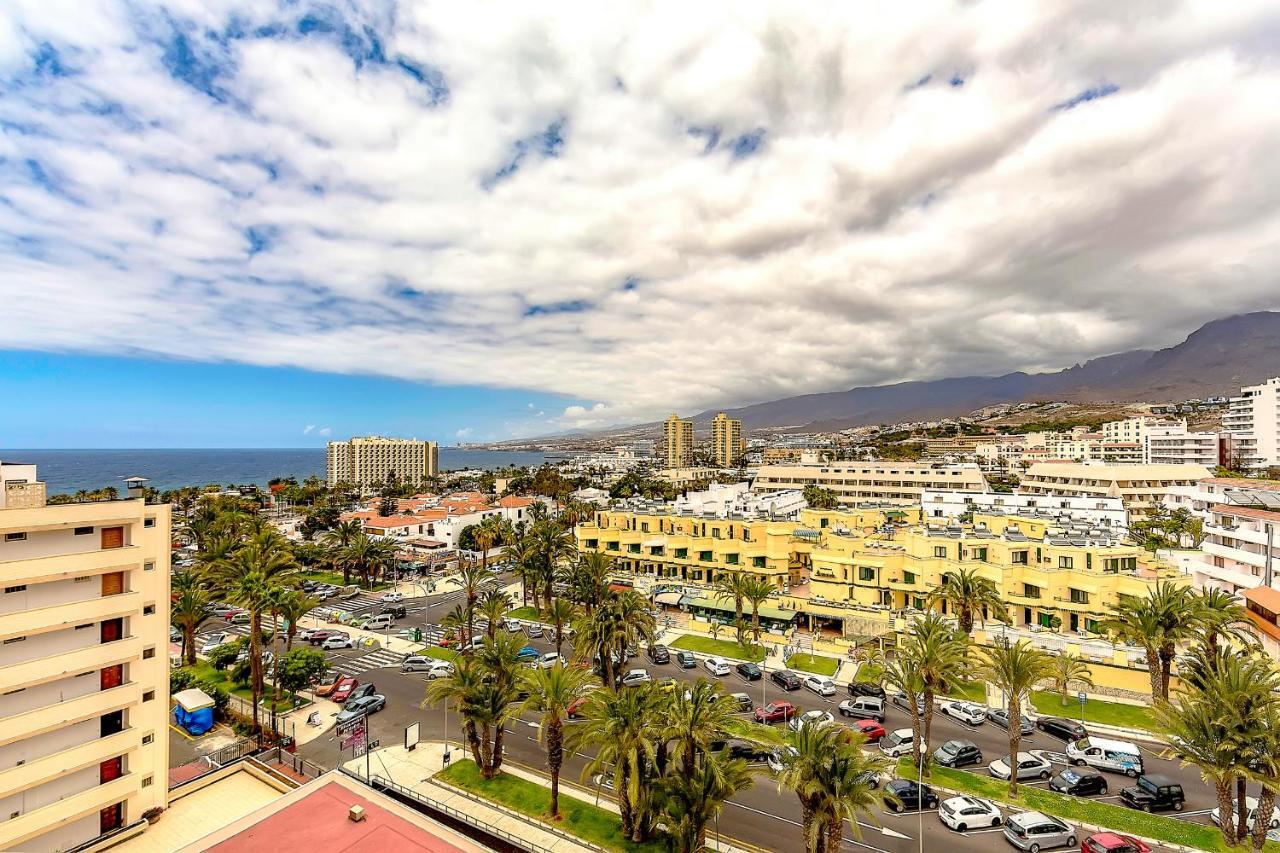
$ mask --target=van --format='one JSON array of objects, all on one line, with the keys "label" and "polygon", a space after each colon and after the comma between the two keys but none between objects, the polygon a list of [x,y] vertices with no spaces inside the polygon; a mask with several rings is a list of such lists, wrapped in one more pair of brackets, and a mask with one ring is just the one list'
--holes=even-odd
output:
[{"label": "van", "polygon": [[394,626],[394,617],[388,613],[384,613],[372,617],[363,625],[364,629],[372,631],[386,629]]},{"label": "van", "polygon": [[228,620],[229,624],[234,625],[250,625],[252,618],[250,613],[246,611],[240,611],[230,616]]},{"label": "van", "polygon": [[873,719],[881,723],[885,722],[886,716],[883,698],[866,695],[859,695],[843,701],[839,704],[839,711],[842,716],[864,719]]},{"label": "van", "polygon": [[1142,755],[1138,747],[1134,743],[1095,736],[1089,736],[1067,743],[1066,754],[1072,765],[1087,765],[1095,769],[1123,773],[1132,778],[1137,778],[1144,770]]}]

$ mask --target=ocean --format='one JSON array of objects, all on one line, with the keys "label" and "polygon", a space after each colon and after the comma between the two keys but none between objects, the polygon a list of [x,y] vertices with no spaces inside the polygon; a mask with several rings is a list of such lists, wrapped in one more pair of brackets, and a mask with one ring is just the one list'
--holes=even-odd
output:
[{"label": "ocean", "polygon": [[[325,477],[325,448],[273,449],[0,449],[0,460],[38,465],[39,478],[46,483],[49,494],[70,493],[83,489],[91,491],[113,486],[123,491],[123,478],[133,476],[148,477],[150,486],[162,491],[189,485],[256,483],[264,488],[271,478],[294,476],[299,482],[311,475]],[[443,447],[439,451],[439,470],[488,469],[542,464],[546,456],[542,452],[473,450]]]}]

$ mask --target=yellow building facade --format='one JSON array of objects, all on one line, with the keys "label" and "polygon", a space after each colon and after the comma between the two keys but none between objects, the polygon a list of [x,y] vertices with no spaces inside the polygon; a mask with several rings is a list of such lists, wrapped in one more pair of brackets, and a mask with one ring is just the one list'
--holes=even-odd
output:
[{"label": "yellow building facade", "polygon": [[681,419],[674,413],[665,420],[664,425],[665,466],[669,469],[688,468],[692,466],[694,445],[693,436],[693,424],[692,420]]},{"label": "yellow building facade", "polygon": [[742,436],[742,421],[728,417],[724,412],[716,414],[712,421],[713,455],[717,466],[723,468],[733,467],[737,466],[745,450],[745,442]]}]

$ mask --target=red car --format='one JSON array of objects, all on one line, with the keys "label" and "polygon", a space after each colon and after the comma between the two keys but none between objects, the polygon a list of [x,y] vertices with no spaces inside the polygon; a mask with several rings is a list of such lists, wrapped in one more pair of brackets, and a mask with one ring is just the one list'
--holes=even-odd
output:
[{"label": "red car", "polygon": [[1149,845],[1138,839],[1131,836],[1112,832],[1101,832],[1090,836],[1081,843],[1081,853],[1150,853],[1151,849]]},{"label": "red car", "polygon": [[350,676],[344,676],[337,684],[330,697],[334,702],[341,703],[345,702],[359,684],[358,680]]},{"label": "red car", "polygon": [[342,631],[331,629],[322,629],[311,633],[308,637],[308,642],[312,645],[318,645],[328,638],[343,633]]},{"label": "red car", "polygon": [[786,721],[796,716],[798,710],[790,702],[782,701],[777,701],[761,708],[757,708],[754,713],[755,721],[760,722],[771,723],[779,721]]},{"label": "red car", "polygon": [[569,719],[577,719],[580,714],[581,710],[585,705],[587,701],[587,697],[579,697],[571,702],[566,709],[566,714]]},{"label": "red car", "polygon": [[883,725],[873,720],[856,720],[853,725],[854,729],[865,737],[869,743],[877,743],[879,739],[886,736],[887,732]]}]

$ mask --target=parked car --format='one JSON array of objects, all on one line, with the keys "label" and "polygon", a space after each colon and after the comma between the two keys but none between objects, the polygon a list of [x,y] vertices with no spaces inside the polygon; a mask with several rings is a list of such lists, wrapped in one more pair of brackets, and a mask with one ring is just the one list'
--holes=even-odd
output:
[{"label": "parked car", "polygon": [[798,751],[793,747],[788,745],[771,752],[767,760],[767,764],[770,770],[775,773],[781,772],[784,768],[786,761],[798,755]]},{"label": "parked car", "polygon": [[539,668],[546,669],[552,669],[556,664],[567,665],[567,663],[561,655],[555,652],[549,652],[542,655],[539,661]]},{"label": "parked car", "polygon": [[887,698],[886,692],[882,685],[872,682],[854,681],[849,683],[848,688],[849,695],[853,697],[862,696],[867,696],[879,698],[883,701]]},{"label": "parked car", "polygon": [[751,697],[746,693],[734,693],[729,695],[737,704],[738,710],[743,711],[748,711],[753,709],[753,703]]},{"label": "parked car", "polygon": [[331,700],[338,703],[344,703],[359,685],[358,679],[353,677],[341,680],[330,695]]},{"label": "parked car", "polygon": [[213,615],[219,618],[226,619],[236,613],[240,612],[240,608],[227,604],[220,603],[214,605],[211,609]]},{"label": "parked car", "polygon": [[401,593],[397,591],[388,591],[380,596],[379,601],[386,603],[398,603],[403,601],[405,596]]},{"label": "parked car", "polygon": [[854,730],[863,735],[868,743],[878,743],[887,733],[882,723],[868,719],[860,719],[855,721],[852,727]]},{"label": "parked car", "polygon": [[648,682],[652,679],[646,669],[630,669],[621,679],[621,685],[625,687],[637,686]]},{"label": "parked car", "polygon": [[378,694],[373,694],[350,700],[336,718],[338,724],[382,710],[386,704],[385,696]]},{"label": "parked car", "polygon": [[1105,795],[1109,792],[1106,778],[1099,773],[1091,770],[1075,768],[1068,768],[1061,771],[1050,780],[1048,787],[1055,792],[1076,796],[1083,796]]},{"label": "parked car", "polygon": [[1066,846],[1074,846],[1076,842],[1075,832],[1071,825],[1057,818],[1038,812],[1022,812],[1009,817],[1005,824],[1004,834],[1007,841],[1017,848],[1035,853],[1045,849]]},{"label": "parked car", "polygon": [[844,700],[838,706],[839,713],[843,716],[874,720],[883,723],[886,718],[884,707],[884,700],[878,697],[870,696],[858,696]]},{"label": "parked car", "polygon": [[348,600],[357,597],[360,593],[359,587],[353,585],[345,587],[340,593],[339,598]]},{"label": "parked car", "polygon": [[709,657],[704,662],[704,668],[714,676],[721,677],[729,674],[731,670],[730,666],[724,659],[716,657]]},{"label": "parked car", "polygon": [[[1248,826],[1252,827],[1256,820],[1259,803],[1256,797],[1247,796],[1245,802],[1248,812],[1246,822]],[[1276,807],[1273,811],[1269,826],[1273,829],[1280,827],[1280,807]],[[1221,814],[1219,808],[1215,807],[1210,814],[1212,822],[1220,825]],[[1237,807],[1233,804],[1232,819],[1238,823],[1239,813]]]},{"label": "parked car", "polygon": [[319,629],[311,632],[307,639],[310,644],[315,645],[319,645],[325,640],[333,636],[342,635],[343,632],[333,629]]},{"label": "parked car", "polygon": [[799,677],[794,673],[788,670],[778,670],[770,673],[770,680],[783,689],[789,691],[794,691],[800,689],[801,684]]},{"label": "parked car", "polygon": [[676,652],[676,662],[679,667],[684,669],[688,669],[696,667],[697,663],[696,659],[691,652],[681,650]]},{"label": "parked car", "polygon": [[1093,736],[1088,736],[1067,742],[1065,751],[1068,759],[1072,765],[1086,765],[1098,770],[1124,773],[1132,778],[1136,778],[1144,772],[1144,763],[1141,751],[1137,745],[1129,741]]},{"label": "parked car", "polygon": [[1081,853],[1150,853],[1152,848],[1144,842],[1132,836],[1106,831],[1093,834],[1084,840],[1081,844]]},{"label": "parked car", "polygon": [[751,764],[757,764],[766,762],[770,755],[770,750],[745,741],[732,741],[726,747],[724,751],[727,758],[732,759],[742,759]]},{"label": "parked car", "polygon": [[388,615],[394,618],[405,618],[407,614],[405,606],[401,604],[384,604],[379,608],[378,615]]},{"label": "parked car", "polygon": [[972,726],[982,725],[987,719],[987,707],[974,702],[966,701],[947,701],[940,704],[940,711],[944,714]]},{"label": "parked car", "polygon": [[[909,712],[911,707],[911,700],[905,692],[899,691],[894,694],[892,701],[893,704]],[[917,714],[923,715],[925,711],[925,702],[923,693],[916,695],[915,700],[916,704]]]},{"label": "parked car", "polygon": [[525,628],[526,635],[531,638],[540,638],[544,636],[544,627],[538,623],[529,623]]},{"label": "parked car", "polygon": [[[913,752],[913,732],[911,728],[901,728],[890,732],[880,740],[879,747],[886,756],[894,758]],[[921,736],[919,743],[922,749],[927,745]]]},{"label": "parked car", "polygon": [[834,717],[828,712],[820,710],[810,710],[793,717],[789,720],[788,725],[793,731],[797,731],[803,726],[809,725],[816,727],[830,724],[834,722]]},{"label": "parked car", "polygon": [[939,807],[939,818],[943,824],[956,831],[963,832],[970,828],[984,826],[997,827],[1003,822],[1003,814],[991,801],[969,796],[958,796],[943,801]]},{"label": "parked car", "polygon": [[670,653],[666,646],[661,644],[656,644],[648,648],[647,653],[650,662],[656,665],[663,665],[670,663]]},{"label": "parked car", "polygon": [[323,640],[320,646],[322,650],[330,650],[346,648],[354,648],[354,643],[351,637],[345,634],[336,633]]},{"label": "parked car", "polygon": [[1135,784],[1121,789],[1120,800],[1124,805],[1147,812],[1171,810],[1183,811],[1185,798],[1181,784],[1163,775],[1152,774],[1140,776]]},{"label": "parked car", "polygon": [[1035,722],[1035,727],[1041,731],[1065,741],[1075,741],[1087,737],[1089,733],[1080,722],[1060,717],[1039,717]]},{"label": "parked car", "polygon": [[377,693],[376,686],[372,683],[366,682],[353,690],[348,696],[347,703],[349,708],[351,701],[373,695]]},{"label": "parked car", "polygon": [[665,693],[670,693],[674,691],[678,683],[676,679],[672,677],[665,677],[652,680],[653,685]]},{"label": "parked car", "polygon": [[252,615],[246,611],[237,611],[229,616],[227,620],[229,624],[245,626],[250,625],[252,621]]},{"label": "parked car", "polygon": [[348,695],[351,689],[354,689],[355,683],[355,678],[332,671],[321,677],[320,683],[316,686],[315,695],[319,697],[328,697],[332,696],[334,692],[350,681],[351,686],[345,690]]},{"label": "parked car", "polygon": [[307,628],[299,631],[296,636],[297,640],[310,642],[313,637],[319,632],[326,629],[316,628]]},{"label": "parked car", "polygon": [[[987,717],[989,721],[998,726],[1007,730],[1009,727],[1008,709],[1000,708],[990,709],[987,713]],[[1020,714],[1020,730],[1022,735],[1031,735],[1034,731],[1034,725],[1032,720],[1025,714]]]},{"label": "parked car", "polygon": [[934,751],[933,756],[935,763],[948,767],[958,767],[981,764],[983,757],[979,747],[970,740],[954,739],[945,742]]},{"label": "parked car", "polygon": [[394,626],[394,617],[390,614],[383,613],[373,616],[362,626],[367,630],[373,631],[389,629]]},{"label": "parked car", "polygon": [[521,662],[527,663],[539,661],[543,654],[537,648],[530,645],[526,645],[517,652],[516,659]]},{"label": "parked car", "polygon": [[229,637],[228,633],[218,633],[208,636],[200,649],[200,654],[207,657],[215,648],[226,643]]},{"label": "parked car", "polygon": [[736,665],[735,670],[739,676],[748,681],[760,680],[763,676],[762,670],[758,665],[748,662],[744,662]]},{"label": "parked car", "polygon": [[788,720],[796,715],[797,709],[790,702],[782,701],[776,701],[755,710],[754,717],[757,722],[770,723]]},{"label": "parked car", "polygon": [[830,677],[817,675],[809,675],[803,681],[803,686],[823,697],[835,695],[836,687],[834,682]]},{"label": "parked car", "polygon": [[566,707],[566,716],[570,719],[577,719],[581,714],[583,708],[587,702],[587,697],[578,697],[569,703]]},{"label": "parked car", "polygon": [[1007,756],[995,760],[988,765],[990,774],[996,778],[1008,780],[1011,774],[1016,771],[1016,777],[1019,781],[1038,778],[1048,780],[1053,774],[1053,769],[1051,763],[1044,759],[1026,752],[1019,752],[1014,760]]},{"label": "parked car", "polygon": [[939,806],[940,799],[930,786],[921,784],[912,780],[900,779],[894,779],[884,786],[884,801],[886,806],[894,812],[915,811],[925,809],[933,809]]}]

